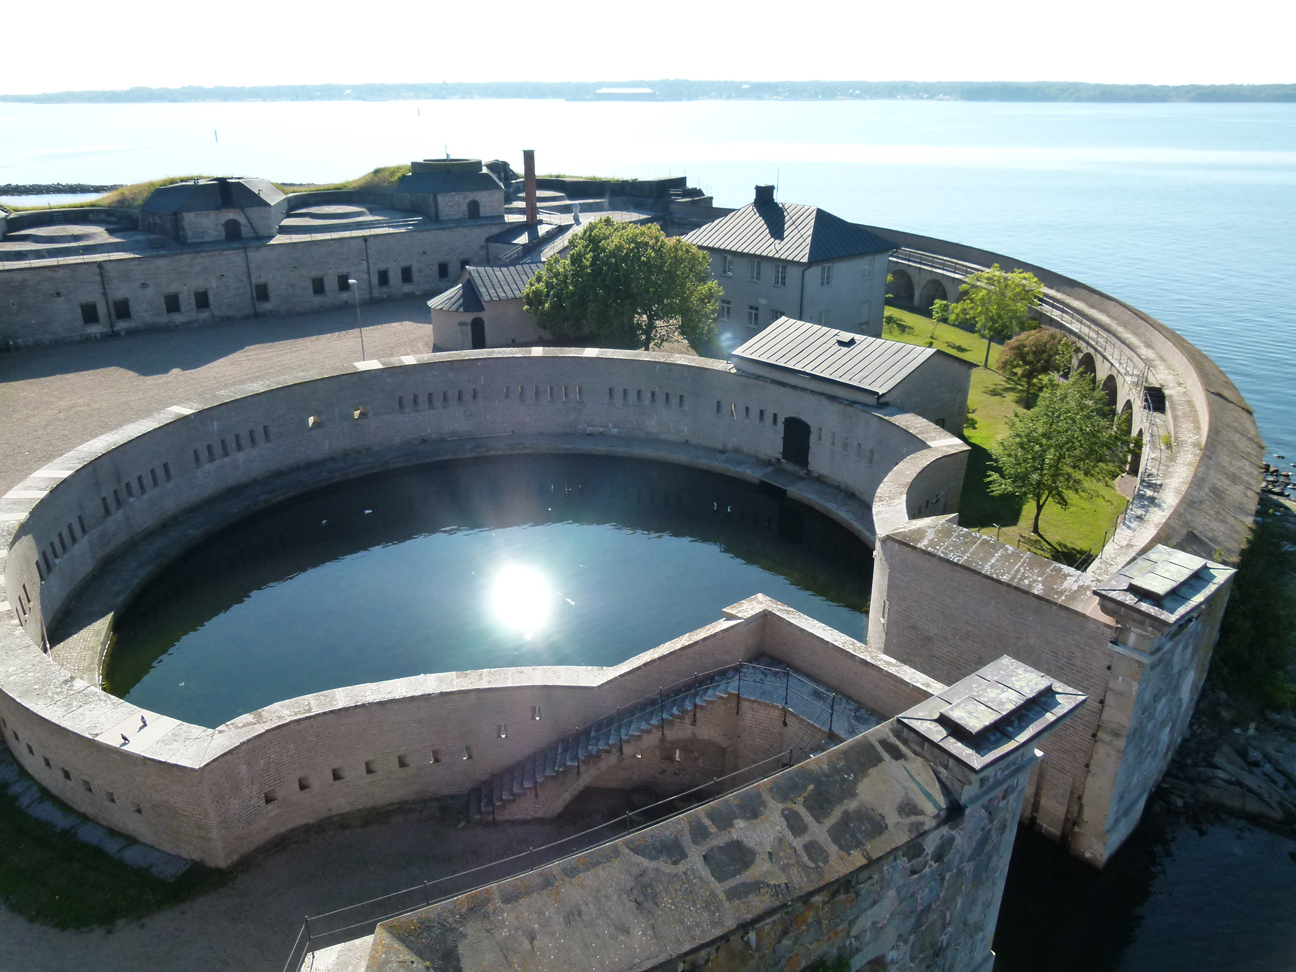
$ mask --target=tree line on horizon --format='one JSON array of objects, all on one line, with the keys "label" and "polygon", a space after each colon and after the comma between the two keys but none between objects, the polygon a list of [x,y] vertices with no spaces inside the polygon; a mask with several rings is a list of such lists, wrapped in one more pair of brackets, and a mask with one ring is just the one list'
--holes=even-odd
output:
[{"label": "tree line on horizon", "polygon": [[243,101],[384,101],[462,99],[535,99],[604,100],[597,92],[602,88],[651,88],[654,100],[943,100],[996,102],[1203,103],[1296,102],[1296,84],[1165,85],[1062,82],[773,81],[767,82],[676,80],[577,82],[479,82],[324,84],[232,86],[135,87],[121,90],[60,91],[35,94],[0,94],[0,102],[49,103],[232,102]]}]

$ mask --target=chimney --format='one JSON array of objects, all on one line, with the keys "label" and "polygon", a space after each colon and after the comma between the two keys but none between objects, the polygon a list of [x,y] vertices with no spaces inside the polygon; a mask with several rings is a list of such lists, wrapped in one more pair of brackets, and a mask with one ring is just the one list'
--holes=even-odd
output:
[{"label": "chimney", "polygon": [[534,150],[524,150],[524,181],[525,203],[525,221],[527,225],[536,225],[539,221],[536,182],[535,157]]},{"label": "chimney", "polygon": [[758,206],[774,202],[775,187],[772,185],[756,185],[754,203]]},{"label": "chimney", "polygon": [[234,209],[232,189],[227,178],[216,178],[218,189],[220,205],[221,209]]}]

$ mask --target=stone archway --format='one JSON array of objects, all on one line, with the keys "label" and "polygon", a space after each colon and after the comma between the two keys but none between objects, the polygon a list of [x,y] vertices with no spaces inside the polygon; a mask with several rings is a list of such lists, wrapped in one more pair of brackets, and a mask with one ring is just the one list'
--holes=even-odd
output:
[{"label": "stone archway", "polygon": [[224,236],[226,241],[236,241],[241,240],[243,235],[242,226],[239,220],[235,218],[231,218],[223,222]]},{"label": "stone archway", "polygon": [[479,317],[474,317],[470,323],[471,349],[476,350],[485,348],[486,344],[485,323],[483,318]]},{"label": "stone archway", "polygon": [[914,283],[908,272],[902,269],[893,269],[891,273],[890,296],[898,302],[912,304],[914,297]]},{"label": "stone archway", "polygon": [[475,199],[467,201],[467,217],[471,219],[478,219],[481,215],[481,209],[479,201]]},{"label": "stone archway", "polygon": [[1091,353],[1087,352],[1080,356],[1075,369],[1076,373],[1089,375],[1092,380],[1096,381],[1096,361]]},{"label": "stone archway", "polygon": [[1133,445],[1131,449],[1128,465],[1126,470],[1128,474],[1137,476],[1140,472],[1143,453],[1143,432],[1141,429],[1134,437]]},{"label": "stone archway", "polygon": [[1118,384],[1114,374],[1108,374],[1101,384],[1101,389],[1106,399],[1107,406],[1115,412],[1118,398]]},{"label": "stone archway", "polygon": [[948,295],[945,285],[939,280],[932,278],[923,285],[917,305],[922,310],[930,310],[935,300],[943,300],[948,301]]}]

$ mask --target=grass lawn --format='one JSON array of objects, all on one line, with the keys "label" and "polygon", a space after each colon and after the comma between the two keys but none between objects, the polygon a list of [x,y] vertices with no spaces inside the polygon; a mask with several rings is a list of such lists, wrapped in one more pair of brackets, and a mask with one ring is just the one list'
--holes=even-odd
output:
[{"label": "grass lawn", "polygon": [[227,881],[229,874],[195,864],[172,883],[132,867],[24,812],[4,787],[0,790],[0,900],[12,911],[33,922],[67,930],[112,924],[120,920],[142,917],[212,890]]},{"label": "grass lawn", "polygon": [[1047,544],[1030,534],[1034,504],[1022,504],[1014,498],[989,495],[985,485],[991,446],[1006,434],[1008,418],[1022,410],[1023,388],[992,370],[1001,346],[995,344],[990,353],[991,369],[980,367],[985,355],[985,341],[980,336],[950,325],[935,323],[930,318],[907,309],[888,305],[887,313],[901,319],[899,327],[884,326],[883,337],[908,343],[931,346],[975,363],[969,395],[969,412],[963,435],[971,447],[961,500],[959,522],[964,526],[1066,563],[1072,563],[1092,550],[1095,554],[1112,530],[1127,501],[1111,484],[1103,484],[1095,498],[1075,498],[1065,510],[1050,501],[1041,515],[1041,532]]}]

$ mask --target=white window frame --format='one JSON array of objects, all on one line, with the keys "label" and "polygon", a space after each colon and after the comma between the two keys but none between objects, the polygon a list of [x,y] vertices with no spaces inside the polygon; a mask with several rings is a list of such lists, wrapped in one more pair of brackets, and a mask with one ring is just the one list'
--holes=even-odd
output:
[{"label": "white window frame", "polygon": [[826,309],[819,312],[817,323],[822,326],[831,327],[831,309]]},{"label": "white window frame", "polygon": [[873,271],[873,263],[872,259],[867,259],[863,262],[862,275],[862,279],[866,280],[871,278]]},{"label": "white window frame", "polygon": [[820,270],[820,287],[826,287],[831,286],[832,280],[832,272],[833,264],[830,263],[821,265]]},{"label": "white window frame", "polygon": [[775,263],[773,273],[773,287],[786,287],[787,263]]},{"label": "white window frame", "polygon": [[751,258],[749,261],[749,282],[760,282],[762,274],[762,260]]},{"label": "white window frame", "polygon": [[748,305],[748,309],[747,326],[754,329],[760,327],[760,309],[758,305]]},{"label": "white window frame", "polygon": [[720,271],[723,276],[732,276],[733,266],[733,256],[722,252],[719,256],[720,264]]},{"label": "white window frame", "polygon": [[722,299],[719,304],[719,320],[731,320],[731,302],[726,299]]}]

